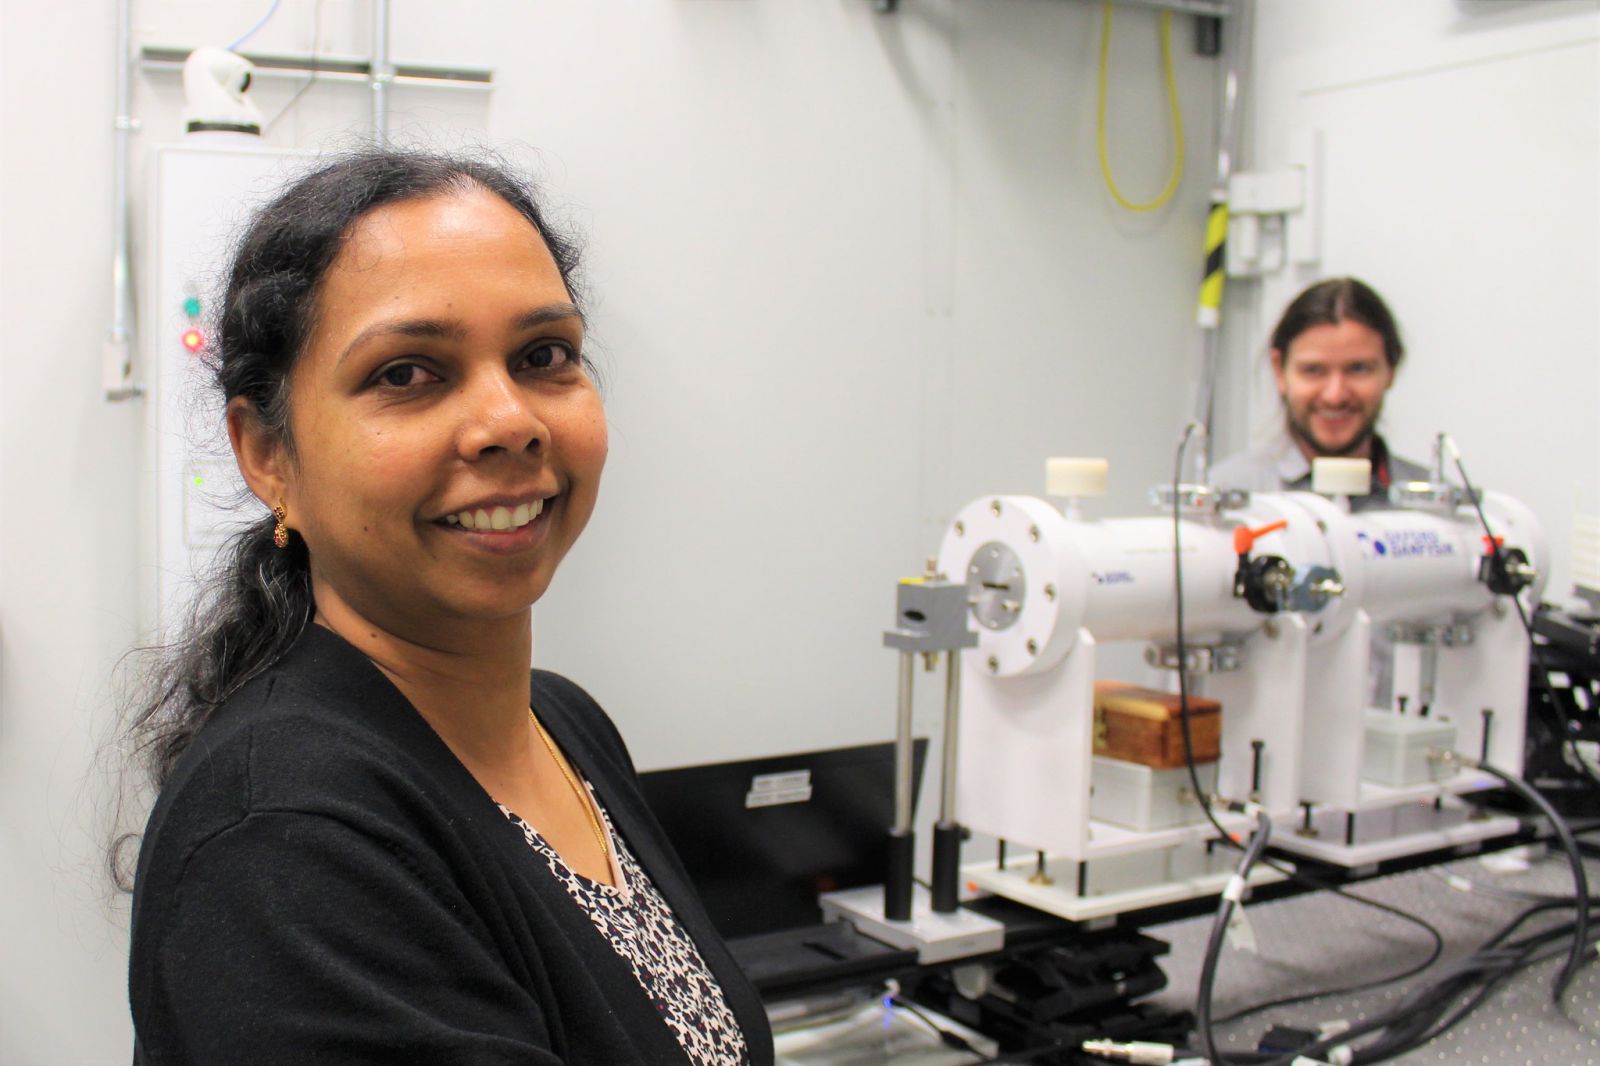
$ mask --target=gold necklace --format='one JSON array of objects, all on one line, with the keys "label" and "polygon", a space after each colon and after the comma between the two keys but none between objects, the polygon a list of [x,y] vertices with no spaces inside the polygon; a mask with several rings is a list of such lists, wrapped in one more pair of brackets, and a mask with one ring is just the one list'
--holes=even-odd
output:
[{"label": "gold necklace", "polygon": [[609,847],[606,835],[587,793],[579,784],[564,758],[560,754],[530,707],[529,718],[541,740],[571,789],[573,794],[584,810],[601,851],[602,857],[609,862]]}]

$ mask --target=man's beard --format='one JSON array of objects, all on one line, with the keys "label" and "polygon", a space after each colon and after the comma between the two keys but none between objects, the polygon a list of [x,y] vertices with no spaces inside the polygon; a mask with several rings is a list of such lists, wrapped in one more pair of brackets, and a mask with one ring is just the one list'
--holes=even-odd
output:
[{"label": "man's beard", "polygon": [[1316,437],[1311,431],[1307,420],[1301,420],[1285,402],[1284,408],[1287,425],[1293,435],[1310,446],[1319,455],[1331,457],[1347,457],[1360,449],[1373,438],[1381,407],[1362,423],[1357,433],[1346,443],[1337,447],[1331,447]]}]

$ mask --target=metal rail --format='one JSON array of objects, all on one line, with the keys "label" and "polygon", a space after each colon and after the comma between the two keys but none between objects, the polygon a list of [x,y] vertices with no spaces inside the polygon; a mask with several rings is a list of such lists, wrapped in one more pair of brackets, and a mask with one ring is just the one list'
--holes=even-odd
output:
[{"label": "metal rail", "polygon": [[[318,80],[367,84],[372,80],[373,64],[368,58],[313,56],[309,54],[271,54],[240,52],[242,56],[254,65],[256,78],[302,80],[309,76]],[[493,89],[493,71],[487,68],[409,64],[390,64],[390,84],[485,92]],[[147,45],[140,48],[139,66],[144,72],[181,74],[183,64],[193,49],[185,47]]]}]

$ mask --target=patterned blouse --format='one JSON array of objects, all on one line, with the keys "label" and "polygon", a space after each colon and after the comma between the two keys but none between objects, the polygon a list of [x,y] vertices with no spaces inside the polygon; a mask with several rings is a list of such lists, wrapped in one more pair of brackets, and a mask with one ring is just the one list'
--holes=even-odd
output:
[{"label": "patterned blouse", "polygon": [[590,788],[590,798],[603,819],[612,866],[613,885],[600,884],[572,871],[533,827],[501,803],[500,809],[522,832],[529,845],[544,858],[549,869],[632,972],[692,1063],[698,1066],[742,1066],[747,1060],[745,1040],[734,1016],[692,939],[679,925],[671,909],[614,828],[607,813]]}]

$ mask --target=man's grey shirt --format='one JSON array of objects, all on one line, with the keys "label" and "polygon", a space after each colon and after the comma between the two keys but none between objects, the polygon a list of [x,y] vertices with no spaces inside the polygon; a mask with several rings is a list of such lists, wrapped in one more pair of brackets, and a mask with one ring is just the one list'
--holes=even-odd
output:
[{"label": "man's grey shirt", "polygon": [[[1270,440],[1224,459],[1211,466],[1210,481],[1219,488],[1255,491],[1311,491],[1311,463],[1286,430],[1281,430]],[[1374,434],[1372,479],[1369,496],[1351,498],[1352,510],[1386,506],[1389,485],[1410,481],[1430,480],[1432,474],[1427,467],[1394,455],[1380,436]]]}]

